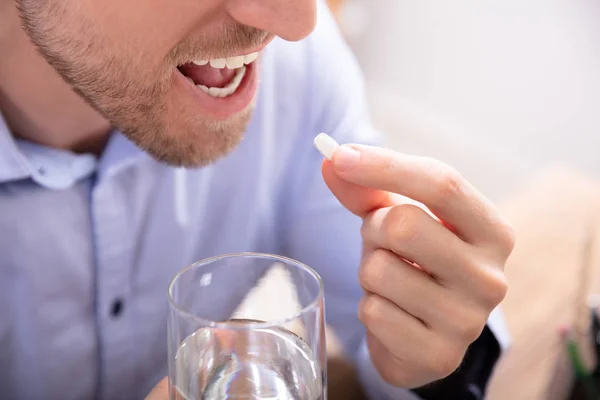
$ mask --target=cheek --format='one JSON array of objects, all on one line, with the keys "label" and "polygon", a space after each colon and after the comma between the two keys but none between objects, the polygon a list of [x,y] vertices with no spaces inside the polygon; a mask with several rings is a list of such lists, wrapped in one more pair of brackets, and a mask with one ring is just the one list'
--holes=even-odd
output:
[{"label": "cheek", "polygon": [[213,0],[177,0],[147,0],[143,1],[121,0],[85,0],[80,10],[85,14],[93,25],[96,32],[107,40],[113,46],[127,52],[130,58],[142,59],[146,63],[151,63],[156,60],[164,60],[175,46],[203,26],[209,23],[216,10],[216,5],[221,1]]}]

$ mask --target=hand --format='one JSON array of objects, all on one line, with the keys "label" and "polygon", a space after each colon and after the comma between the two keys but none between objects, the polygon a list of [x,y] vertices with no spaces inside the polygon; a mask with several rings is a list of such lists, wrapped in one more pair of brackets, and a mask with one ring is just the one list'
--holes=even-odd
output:
[{"label": "hand", "polygon": [[152,391],[146,398],[145,400],[169,400],[169,395],[168,378],[165,378],[159,382]]},{"label": "hand", "polygon": [[414,388],[448,376],[459,367],[469,345],[479,337],[491,312],[503,299],[508,288],[503,271],[504,265],[514,246],[513,232],[494,205],[480,194],[453,169],[435,160],[404,155],[387,149],[355,145],[344,145],[337,148],[331,161],[324,160],[322,172],[327,185],[345,207],[363,219],[362,234],[364,247],[359,279],[365,293],[358,310],[358,316],[367,329],[367,342],[373,364],[386,381],[399,387]]}]

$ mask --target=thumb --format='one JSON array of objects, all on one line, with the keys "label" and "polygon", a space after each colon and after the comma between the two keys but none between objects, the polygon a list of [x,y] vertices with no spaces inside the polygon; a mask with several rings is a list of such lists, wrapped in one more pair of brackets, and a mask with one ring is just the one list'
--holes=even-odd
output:
[{"label": "thumb", "polygon": [[[409,204],[421,208],[437,221],[441,223],[447,228],[454,232],[456,231],[451,225],[441,220],[425,205],[413,199],[400,194],[379,189],[372,188],[351,182],[337,172],[335,166],[342,169],[348,161],[348,157],[352,158],[354,156],[345,151],[349,148],[345,145],[341,145],[331,154],[331,161],[325,158],[322,165],[322,175],[328,187],[343,206],[356,215],[363,218],[372,212],[380,208],[390,207],[403,204]],[[373,176],[378,177],[385,173],[383,166],[380,174],[378,171],[379,164],[373,163],[374,166],[369,173]]]},{"label": "thumb", "polygon": [[169,391],[168,378],[164,378],[164,379],[160,381],[146,398],[145,400],[169,400]]},{"label": "thumb", "polygon": [[[354,214],[362,218],[377,209],[394,205],[395,203],[392,198],[392,194],[388,192],[362,186],[348,181],[340,177],[336,172],[331,161],[324,159],[322,166],[322,174],[325,182],[330,190],[342,205]],[[335,162],[335,153],[333,161]]]}]

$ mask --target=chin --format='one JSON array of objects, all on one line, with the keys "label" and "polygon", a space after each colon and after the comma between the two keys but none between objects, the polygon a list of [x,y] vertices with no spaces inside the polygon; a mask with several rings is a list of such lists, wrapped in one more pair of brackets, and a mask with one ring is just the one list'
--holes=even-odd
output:
[{"label": "chin", "polygon": [[171,123],[167,122],[158,126],[169,126],[173,128],[136,129],[131,131],[124,131],[124,134],[140,147],[158,161],[174,167],[196,168],[208,166],[228,155],[237,147],[243,138],[251,119],[255,102],[253,101],[247,108],[224,120],[207,119],[198,113],[183,115],[181,108],[174,116]]}]

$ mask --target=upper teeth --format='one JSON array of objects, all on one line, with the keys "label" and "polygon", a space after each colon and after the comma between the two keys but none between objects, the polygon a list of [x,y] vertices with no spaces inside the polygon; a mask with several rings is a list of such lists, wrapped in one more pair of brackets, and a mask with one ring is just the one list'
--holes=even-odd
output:
[{"label": "upper teeth", "polygon": [[240,68],[244,65],[248,65],[256,60],[258,56],[258,52],[256,52],[243,56],[238,56],[218,59],[206,60],[197,60],[193,61],[194,64],[202,66],[210,63],[211,67],[221,69],[226,67],[229,69],[235,69]]}]

